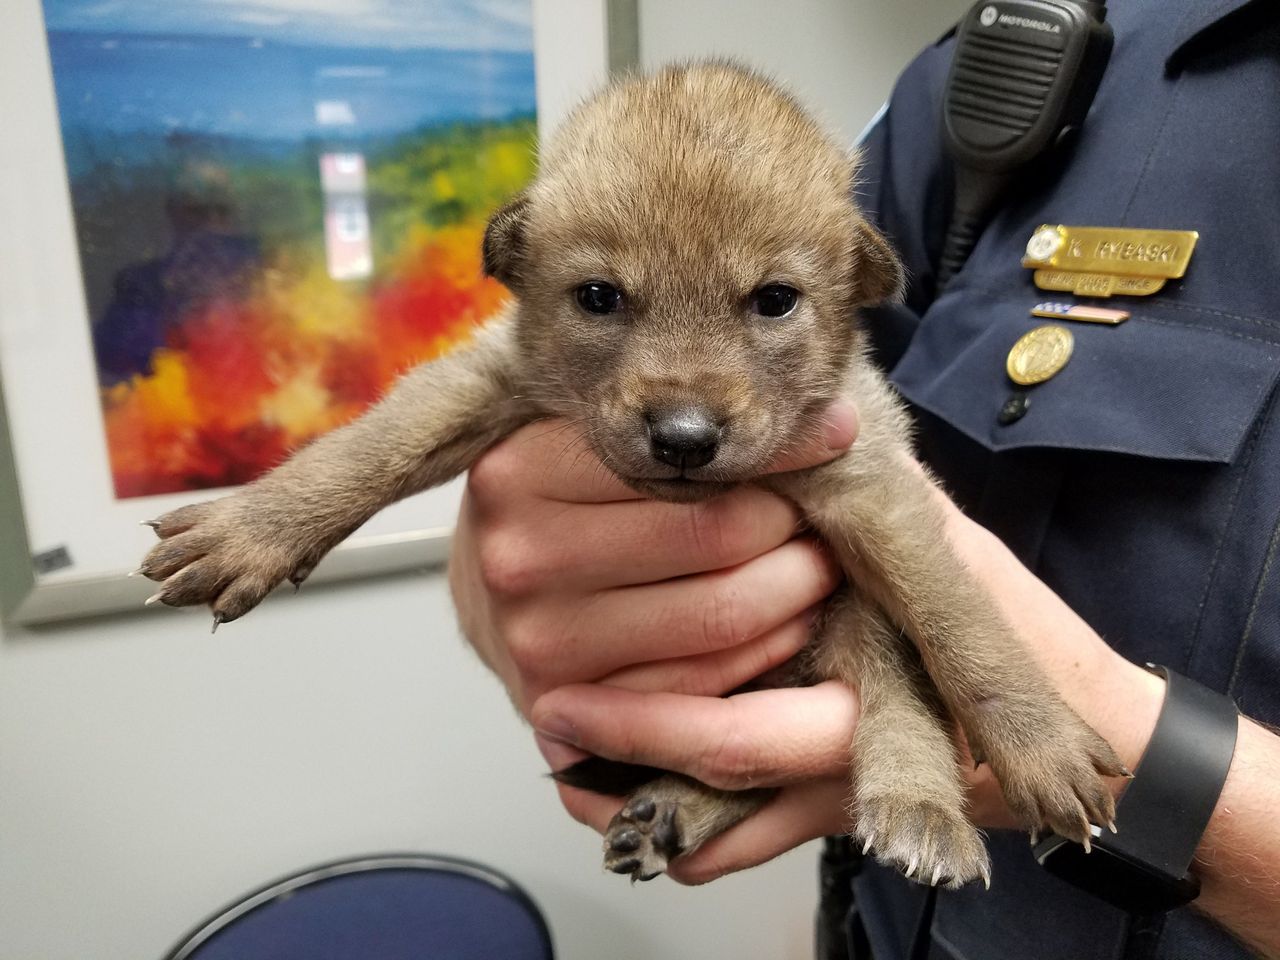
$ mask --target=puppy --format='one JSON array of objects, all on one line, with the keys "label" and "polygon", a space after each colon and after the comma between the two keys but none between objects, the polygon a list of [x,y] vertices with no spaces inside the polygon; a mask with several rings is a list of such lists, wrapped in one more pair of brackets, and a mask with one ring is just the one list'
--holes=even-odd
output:
[{"label": "puppy", "polygon": [[[141,566],[168,605],[210,604],[216,625],[243,616],[284,579],[299,584],[326,553],[383,506],[461,474],[493,443],[536,418],[564,417],[579,423],[602,462],[635,490],[654,498],[692,503],[744,482],[758,483],[796,502],[851,577],[829,604],[800,666],[807,681],[836,678],[859,689],[863,711],[851,752],[852,835],[880,859],[933,884],[989,880],[989,858],[968,818],[951,725],[958,722],[974,758],[990,763],[1011,809],[1025,825],[1088,843],[1089,823],[1110,824],[1114,800],[1103,778],[1127,773],[1107,743],[1066,706],[949,546],[931,482],[912,462],[907,414],[865,353],[856,308],[895,296],[903,279],[894,255],[850,199],[856,160],[822,131],[795,101],[755,74],[721,62],[672,68],[611,86],[576,110],[546,146],[536,182],[493,216],[483,242],[484,269],[511,289],[516,303],[466,348],[412,371],[361,419],[312,443],[283,465],[228,498],[181,508],[153,522],[161,540]],[[646,880],[769,800],[770,790],[727,792],[659,771],[645,771],[605,838],[607,867]],[[819,412],[842,391],[857,402],[862,428],[852,452],[822,467],[762,477],[767,463],[818,429]],[[590,761],[566,778],[590,785],[598,781]]]}]

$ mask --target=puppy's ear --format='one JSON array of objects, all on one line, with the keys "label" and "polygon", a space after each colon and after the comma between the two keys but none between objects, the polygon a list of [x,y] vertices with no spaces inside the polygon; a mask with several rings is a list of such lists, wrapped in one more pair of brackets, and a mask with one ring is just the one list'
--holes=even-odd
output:
[{"label": "puppy's ear", "polygon": [[495,212],[490,219],[486,228],[482,246],[484,274],[495,278],[514,291],[518,288],[525,251],[525,228],[529,205],[528,197],[523,192]]},{"label": "puppy's ear", "polygon": [[856,260],[854,281],[857,301],[861,306],[901,299],[906,282],[903,267],[886,238],[860,217],[855,225],[855,246]]}]

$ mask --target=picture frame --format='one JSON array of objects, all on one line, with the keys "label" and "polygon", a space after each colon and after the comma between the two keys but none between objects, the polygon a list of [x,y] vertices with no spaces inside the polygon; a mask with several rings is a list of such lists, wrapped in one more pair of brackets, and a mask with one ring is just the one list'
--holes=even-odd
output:
[{"label": "picture frame", "polygon": [[[14,0],[0,41],[0,122],[9,135],[0,156],[0,402],[0,612],[7,621],[27,625],[99,615],[139,606],[154,585],[128,576],[155,537],[141,522],[186,503],[227,493],[229,488],[116,498],[100,409],[98,377],[41,0]],[[547,135],[576,102],[614,73],[638,61],[637,0],[532,0],[533,38],[538,137]],[[308,582],[339,581],[443,564],[463,484],[460,480],[392,506],[365,525],[319,565]]]}]

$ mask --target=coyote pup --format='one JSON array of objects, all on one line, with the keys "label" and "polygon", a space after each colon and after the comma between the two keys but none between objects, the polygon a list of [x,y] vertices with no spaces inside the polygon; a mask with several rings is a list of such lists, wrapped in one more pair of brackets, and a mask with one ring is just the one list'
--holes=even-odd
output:
[{"label": "coyote pup", "polygon": [[[612,85],[577,109],[545,147],[537,181],[493,216],[483,242],[484,269],[512,290],[515,305],[467,348],[414,370],[361,419],[312,443],[280,467],[230,497],[177,509],[152,523],[161,539],[141,567],[168,605],[210,604],[216,625],[244,615],[285,579],[300,584],[323,555],[382,507],[464,472],[486,448],[533,419],[560,416],[588,423],[588,440],[605,465],[637,491],[659,499],[690,502],[713,496],[738,483],[757,482],[795,501],[855,580],[830,601],[800,666],[808,680],[837,678],[859,688],[863,711],[851,752],[851,833],[878,856],[924,882],[957,885],[990,875],[988,854],[967,813],[950,721],[961,727],[974,757],[989,764],[1022,824],[1087,843],[1089,824],[1113,820],[1113,798],[1102,777],[1127,773],[1110,747],[1063,702],[949,546],[930,482],[911,462],[909,417],[865,354],[856,307],[896,296],[902,275],[891,249],[860,215],[851,197],[856,158],[829,138],[794,100],[751,72],[721,62],[675,67]],[[605,837],[607,867],[646,880],[768,800],[767,789],[728,793],[671,774],[636,788]],[[856,400],[862,428],[853,450],[830,464],[789,474],[760,476],[767,463],[815,429],[819,412],[841,391]]]}]

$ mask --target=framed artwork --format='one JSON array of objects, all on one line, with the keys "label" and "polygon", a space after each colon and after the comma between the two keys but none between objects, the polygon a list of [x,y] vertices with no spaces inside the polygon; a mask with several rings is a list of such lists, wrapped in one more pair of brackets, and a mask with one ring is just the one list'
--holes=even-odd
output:
[{"label": "framed artwork", "polygon": [[[25,623],[99,613],[140,603],[148,585],[125,579],[153,536],[139,521],[250,481],[314,437],[357,416],[406,369],[450,350],[502,306],[506,293],[480,270],[480,242],[487,216],[534,175],[537,141],[577,99],[635,57],[635,0],[62,0],[15,0],[0,47],[0,121],[9,132],[0,170],[0,379],[9,444],[0,454],[1,599],[8,616]],[[441,562],[461,491],[457,482],[385,510],[334,552],[312,578],[352,577]]]}]

